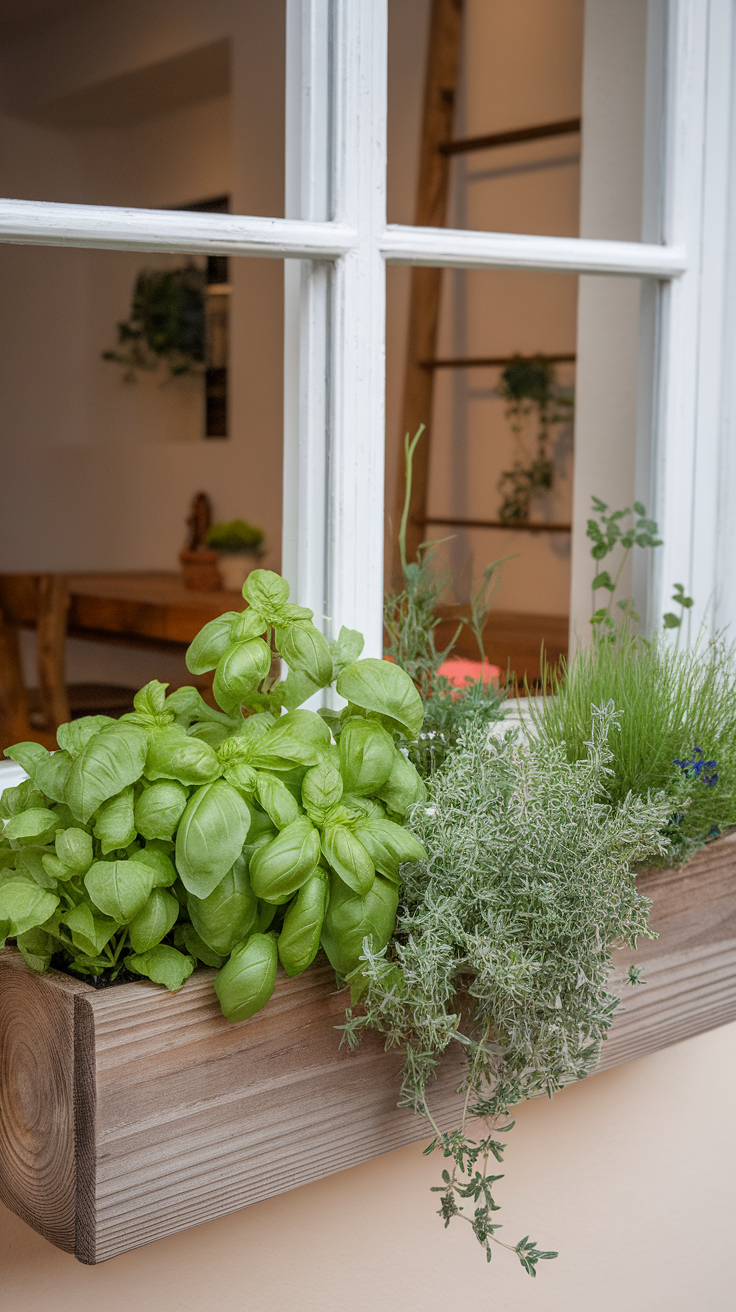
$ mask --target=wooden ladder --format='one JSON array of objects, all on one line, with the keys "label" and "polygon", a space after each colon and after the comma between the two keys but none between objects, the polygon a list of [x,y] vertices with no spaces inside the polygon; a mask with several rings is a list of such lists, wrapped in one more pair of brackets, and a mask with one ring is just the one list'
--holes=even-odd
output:
[{"label": "wooden ladder", "polygon": [[[580,117],[470,138],[452,140],[462,41],[463,0],[432,0],[415,219],[416,226],[446,226],[451,159],[456,154],[581,132]],[[471,358],[440,360],[436,359],[442,273],[439,267],[414,267],[411,271],[409,322],[403,396],[401,439],[408,432],[412,437],[422,423],[428,427],[414,454],[412,487],[406,537],[407,559],[414,560],[419,545],[425,540],[428,520],[427,505],[431,450],[434,379],[437,368],[478,367],[509,364],[511,358]],[[405,493],[403,439],[400,445],[395,524],[400,523]],[[393,577],[398,582],[401,576],[398,542],[394,542]],[[576,358],[570,354],[546,357],[553,361],[570,361]],[[472,521],[484,527],[501,526],[495,521]],[[468,525],[471,521],[452,521]]]}]

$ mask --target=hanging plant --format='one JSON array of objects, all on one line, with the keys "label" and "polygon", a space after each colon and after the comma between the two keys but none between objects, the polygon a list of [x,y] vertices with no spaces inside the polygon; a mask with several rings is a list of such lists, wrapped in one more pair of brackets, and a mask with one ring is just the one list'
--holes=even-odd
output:
[{"label": "hanging plant", "polygon": [[119,349],[102,352],[102,358],[124,366],[124,381],[134,382],[139,371],[151,372],[163,364],[172,377],[202,372],[205,360],[205,300],[206,274],[191,262],[182,267],[164,270],[143,269],[136,279],[129,319],[117,325]]},{"label": "hanging plant", "polygon": [[[563,394],[557,383],[553,364],[540,355],[530,359],[516,356],[502,373],[498,392],[507,403],[506,413],[515,439],[517,456],[511,468],[501,473],[497,486],[503,498],[498,517],[504,521],[528,521],[531,498],[537,492],[551,491],[554,483],[555,468],[549,454],[550,431],[553,425],[569,421],[572,414],[572,398]],[[524,441],[524,431],[531,416],[536,414],[538,425],[533,454],[529,453]]]}]

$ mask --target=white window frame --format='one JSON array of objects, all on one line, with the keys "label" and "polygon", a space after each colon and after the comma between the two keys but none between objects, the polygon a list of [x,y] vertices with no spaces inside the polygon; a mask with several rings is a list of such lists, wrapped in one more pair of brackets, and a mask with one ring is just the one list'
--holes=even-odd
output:
[{"label": "white window frame", "polygon": [[465,268],[509,268],[652,278],[658,288],[659,315],[652,457],[652,500],[665,538],[649,608],[658,614],[675,579],[698,598],[696,620],[717,612],[721,588],[717,564],[724,531],[722,452],[723,339],[732,86],[732,0],[665,0],[667,23],[667,80],[661,195],[661,242],[626,242],[412,227],[386,224],[387,0],[287,0],[286,218],[273,218],[0,200],[0,241],[24,244],[279,258],[285,260],[284,422],[285,432],[283,568],[300,603],[310,605],[327,633],[345,623],[365,632],[367,654],[382,654],[385,338],[385,265],[393,263]]}]

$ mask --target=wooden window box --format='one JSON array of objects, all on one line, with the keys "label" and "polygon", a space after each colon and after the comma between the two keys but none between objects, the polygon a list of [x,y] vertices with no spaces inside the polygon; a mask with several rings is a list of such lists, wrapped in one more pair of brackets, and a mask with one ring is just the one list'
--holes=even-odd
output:
[{"label": "wooden window box", "polygon": [[[369,1035],[355,1054],[337,1047],[346,994],[335,994],[330,968],[314,968],[298,979],[279,978],[273,999],[259,1015],[233,1027],[221,1017],[208,971],[199,971],[174,995],[144,981],[99,991],[59,973],[34,977],[14,949],[0,951],[0,1200],[50,1241],[89,1265],[309,1182],[426,1136],[424,1121],[396,1108],[400,1053],[385,1054],[380,1035]],[[626,1010],[616,1019],[599,1065],[602,1070],[736,1019],[736,833],[700,851],[682,871],[645,872],[639,886],[653,901],[652,922],[661,937],[617,958],[617,979],[623,978],[631,960],[642,966],[647,984],[624,992]],[[455,1090],[461,1066],[454,1051],[445,1063],[432,1099],[439,1121],[448,1127],[459,1104]]]}]

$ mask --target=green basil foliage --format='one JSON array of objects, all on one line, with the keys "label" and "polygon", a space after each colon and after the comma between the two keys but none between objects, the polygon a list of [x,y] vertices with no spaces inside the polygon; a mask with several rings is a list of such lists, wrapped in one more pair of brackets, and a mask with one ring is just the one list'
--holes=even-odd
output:
[{"label": "green basil foliage", "polygon": [[[52,965],[99,983],[140,975],[176,991],[199,964],[219,970],[215,986],[223,1012],[233,1022],[253,1016],[272,996],[279,962],[289,977],[305,971],[322,948],[340,978],[360,976],[366,952],[380,953],[388,944],[395,922],[403,862],[422,860],[425,850],[403,823],[412,807],[426,796],[423,782],[398,744],[417,736],[423,721],[422,702],[409,676],[395,664],[361,658],[362,635],[346,629],[330,644],[312,622],[312,612],[289,601],[289,584],[274,572],[255,570],[243,587],[247,607],[206,624],[189,649],[186,663],[193,674],[214,673],[215,710],[191,686],[167,695],[167,686],[153,680],[134,697],[134,711],[116,720],[94,715],[60,727],[55,754],[34,743],[18,744],[6,752],[30,777],[0,797],[0,940],[14,940],[31,969],[41,974]],[[308,710],[303,703],[331,684],[346,703],[342,712]]]}]

